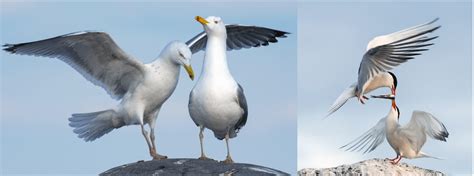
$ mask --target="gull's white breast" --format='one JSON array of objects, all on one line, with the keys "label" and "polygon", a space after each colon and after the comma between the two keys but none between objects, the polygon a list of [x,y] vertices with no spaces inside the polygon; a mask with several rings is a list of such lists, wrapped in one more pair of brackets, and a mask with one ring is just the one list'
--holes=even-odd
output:
[{"label": "gull's white breast", "polygon": [[143,80],[141,82],[132,92],[127,94],[121,103],[120,113],[124,114],[124,118],[127,124],[136,124],[143,120],[147,124],[147,119],[138,119],[142,116],[137,113],[144,113],[143,117],[150,115],[160,108],[163,104],[171,95],[176,87],[178,82],[179,72],[179,66],[174,65],[170,64],[165,64],[161,62],[153,64],[146,64],[144,68],[145,68],[146,73]]},{"label": "gull's white breast", "polygon": [[212,75],[208,76],[205,76],[200,79],[193,90],[190,106],[190,110],[191,116],[195,122],[208,128],[216,132],[226,132],[231,127],[235,125],[242,115],[244,113],[236,100],[238,86],[232,77],[225,78],[220,75]]}]

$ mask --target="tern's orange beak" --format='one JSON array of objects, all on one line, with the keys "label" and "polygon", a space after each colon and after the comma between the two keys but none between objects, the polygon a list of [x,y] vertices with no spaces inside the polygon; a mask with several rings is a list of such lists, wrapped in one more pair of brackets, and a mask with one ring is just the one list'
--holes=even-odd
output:
[{"label": "tern's orange beak", "polygon": [[395,99],[392,99],[392,108],[396,109],[394,108],[398,107],[396,105]]}]

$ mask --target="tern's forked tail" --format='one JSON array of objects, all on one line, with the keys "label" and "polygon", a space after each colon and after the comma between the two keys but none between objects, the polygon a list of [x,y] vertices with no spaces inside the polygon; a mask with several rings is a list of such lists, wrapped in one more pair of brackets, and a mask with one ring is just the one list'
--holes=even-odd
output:
[{"label": "tern's forked tail", "polygon": [[335,112],[341,107],[351,98],[355,97],[356,87],[355,85],[351,85],[351,86],[343,91],[343,92],[336,100],[333,104],[328,111],[327,115],[324,117],[327,117],[331,115],[331,114]]},{"label": "tern's forked tail", "polygon": [[441,160],[445,160],[443,158],[439,158],[437,157],[431,156],[421,151],[420,151],[417,157],[418,158],[431,158]]}]

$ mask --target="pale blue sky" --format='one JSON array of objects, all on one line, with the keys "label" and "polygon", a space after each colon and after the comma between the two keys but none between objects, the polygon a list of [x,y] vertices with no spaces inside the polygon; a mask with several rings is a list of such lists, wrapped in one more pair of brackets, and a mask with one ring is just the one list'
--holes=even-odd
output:
[{"label": "pale blue sky", "polygon": [[[197,14],[205,17],[210,15],[221,16],[226,23],[252,24],[284,30],[292,33],[289,37],[267,47],[229,52],[228,57],[230,69],[237,81],[244,87],[249,107],[249,118],[246,126],[242,129],[237,138],[231,140],[230,147],[235,161],[262,165],[275,168],[292,173],[296,171],[296,24],[296,4],[288,3],[132,3],[1,3],[1,43],[13,43],[33,41],[81,30],[95,30],[107,32],[124,51],[144,62],[151,62],[169,41],[176,40],[186,41],[202,30],[202,26],[193,19]],[[16,56],[1,51],[1,174],[96,174],[118,165],[137,161],[150,159],[146,145],[138,126],[128,126],[114,131],[93,142],[87,143],[76,137],[66,119],[73,113],[90,112],[106,109],[114,106],[118,103],[111,99],[104,90],[93,85],[66,64],[56,59]],[[189,92],[195,83],[182,72],[177,89],[162,109],[157,122],[157,145],[159,152],[173,158],[180,157],[194,158],[199,156],[198,129],[189,117],[187,108]],[[215,139],[208,130],[205,134],[205,148],[209,157],[220,160],[224,160],[226,152],[225,142]],[[200,73],[203,56],[202,52],[194,56],[192,61],[196,74]]]},{"label": "pale blue sky", "polygon": [[[423,149],[427,153],[445,160],[425,159],[401,160],[418,166],[442,171],[449,174],[471,174],[471,144],[472,140],[471,125],[471,81],[471,3],[378,3],[362,2],[360,3],[300,3],[298,11],[298,152],[298,169],[309,167],[327,167],[358,162],[362,159],[395,157],[395,153],[385,141],[374,152],[365,155],[343,151],[338,148],[361,135],[375,124],[388,113],[390,107],[389,102],[380,100],[371,100],[364,106],[353,99],[327,119],[323,120],[325,113],[340,93],[357,79],[357,69],[368,42],[375,36],[391,33],[412,26],[430,21],[437,17],[441,18],[438,22],[442,27],[433,34],[441,36],[433,42],[437,43],[415,59],[401,65],[392,71],[398,76],[397,103],[401,112],[400,123],[404,124],[408,122],[413,110],[423,110],[432,113],[445,124],[450,134],[446,143],[429,139]],[[388,90],[379,90],[372,94],[385,93]]]}]

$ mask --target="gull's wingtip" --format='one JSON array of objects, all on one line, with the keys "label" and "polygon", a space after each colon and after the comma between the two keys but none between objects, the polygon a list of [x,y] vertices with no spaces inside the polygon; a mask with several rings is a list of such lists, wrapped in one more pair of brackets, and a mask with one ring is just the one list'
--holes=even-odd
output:
[{"label": "gull's wingtip", "polygon": [[14,53],[15,53],[15,45],[13,44],[5,44],[1,46],[5,48],[3,48],[1,49],[7,52]]},{"label": "gull's wingtip", "polygon": [[287,36],[288,35],[292,33],[284,31],[277,30],[276,29],[277,33],[275,36],[278,38],[286,38]]}]

